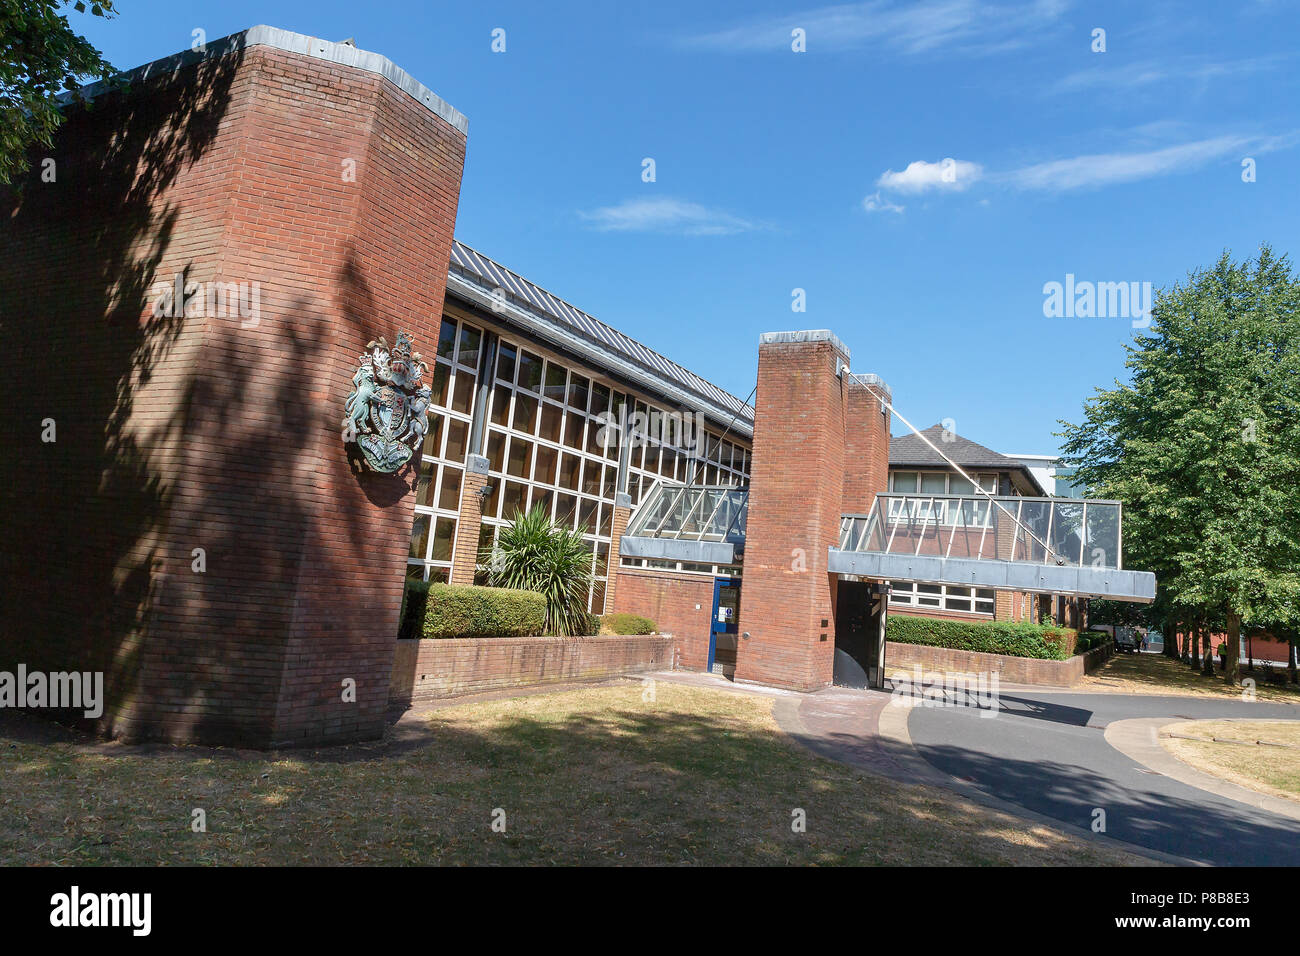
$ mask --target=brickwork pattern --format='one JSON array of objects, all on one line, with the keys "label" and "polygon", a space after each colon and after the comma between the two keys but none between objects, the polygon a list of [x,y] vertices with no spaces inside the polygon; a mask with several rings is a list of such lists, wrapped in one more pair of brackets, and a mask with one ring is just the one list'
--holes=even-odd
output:
[{"label": "brickwork pattern", "polygon": [[628,569],[621,569],[617,576],[616,599],[612,607],[617,612],[638,614],[653,620],[661,633],[672,634],[674,641],[674,657],[677,667],[688,670],[704,670],[707,662],[714,584],[712,577],[679,573]]},{"label": "brickwork pattern", "polygon": [[837,371],[848,359],[829,341],[760,344],[751,478],[736,679],[807,690],[831,684],[833,669],[835,579],[827,571],[828,548],[838,542],[845,476],[846,386]]},{"label": "brickwork pattern", "polygon": [[[7,594],[20,595],[27,614],[8,612],[0,625],[4,662],[106,670],[107,709],[95,730],[121,737],[291,747],[381,735],[414,505],[414,477],[357,472],[344,453],[339,426],[358,355],[369,339],[410,330],[419,349],[435,349],[465,148],[463,136],[375,74],[259,46],[202,61],[99,99],[91,112],[74,111],[56,139],[59,184],[28,183],[24,193],[1,194],[7,225],[0,240],[0,335],[12,405],[30,408],[5,469],[4,534],[24,559],[0,564]],[[179,272],[190,281],[258,282],[261,318],[152,315],[150,285]],[[58,420],[58,443],[39,443],[40,417]],[[192,571],[195,548],[203,548],[205,571]],[[347,680],[356,684],[356,703],[342,700]]]},{"label": "brickwork pattern", "polygon": [[421,640],[398,640],[389,693],[392,704],[397,705],[506,688],[519,688],[540,684],[599,679],[666,669],[671,663],[671,639],[657,635],[580,638],[541,637]]}]

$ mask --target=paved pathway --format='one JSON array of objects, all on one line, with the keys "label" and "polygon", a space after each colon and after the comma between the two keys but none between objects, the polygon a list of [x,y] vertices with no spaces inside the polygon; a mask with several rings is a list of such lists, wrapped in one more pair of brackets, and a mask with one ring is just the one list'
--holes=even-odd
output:
[{"label": "paved pathway", "polygon": [[993,719],[980,718],[978,709],[963,707],[912,708],[906,726],[916,752],[930,765],[993,796],[1076,827],[1090,827],[1096,808],[1106,811],[1106,834],[1129,843],[1205,863],[1236,865],[1300,865],[1300,819],[1229,796],[1236,788],[1216,787],[1216,793],[1177,778],[1141,762],[1142,751],[1131,746],[1118,750],[1107,738],[1111,725],[1141,719],[1148,738],[1138,742],[1155,745],[1153,727],[1184,719],[1234,718],[1300,718],[1300,710],[1293,706],[1201,698],[1060,692],[1038,689],[1019,689],[1001,693],[1002,711]]},{"label": "paved pathway", "polygon": [[[1094,839],[1094,810],[1105,810],[1105,836],[1139,848],[1155,858],[1173,862],[1224,865],[1300,865],[1300,804],[1269,798],[1194,771],[1164,753],[1155,736],[1158,726],[1192,718],[1300,719],[1300,707],[1222,699],[1115,694],[1003,686],[997,715],[968,706],[899,707],[888,692],[831,687],[811,694],[779,693],[772,714],[786,732],[816,753],[906,782],[945,787],[986,805]],[[687,682],[741,688],[709,675],[691,675]],[[686,678],[686,674],[656,675],[669,680]]]}]

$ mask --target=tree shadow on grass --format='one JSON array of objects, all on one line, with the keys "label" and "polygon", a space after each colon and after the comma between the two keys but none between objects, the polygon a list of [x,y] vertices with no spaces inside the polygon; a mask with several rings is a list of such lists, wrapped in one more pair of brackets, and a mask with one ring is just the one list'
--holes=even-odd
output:
[{"label": "tree shadow on grass", "polygon": [[[747,703],[732,714],[643,702],[639,686],[612,693],[608,702],[557,706],[539,696],[521,711],[433,713],[424,743],[388,751],[373,745],[275,755],[237,754],[216,760],[208,748],[178,748],[145,754],[119,749],[116,760],[53,745],[23,744],[1,764],[7,785],[40,780],[44,803],[14,817],[50,843],[45,860],[81,836],[81,862],[190,861],[199,851],[173,819],[186,819],[198,799],[208,808],[210,827],[203,851],[212,862],[345,862],[667,864],[899,864],[1078,863],[1079,849],[1013,838],[1004,819],[958,811],[956,796],[946,791],[903,786],[809,754],[783,734],[746,716]],[[0,855],[16,850],[18,862],[38,862],[10,826],[0,822]],[[64,827],[68,804],[74,802],[96,821],[68,835]],[[505,833],[491,829],[496,809],[504,812]],[[806,820],[806,830],[792,826],[797,812]]]}]

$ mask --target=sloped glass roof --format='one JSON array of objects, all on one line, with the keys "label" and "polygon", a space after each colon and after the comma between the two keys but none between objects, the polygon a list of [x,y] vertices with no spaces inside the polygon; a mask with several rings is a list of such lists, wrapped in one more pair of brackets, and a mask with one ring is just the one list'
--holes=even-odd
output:
[{"label": "sloped glass roof", "polygon": [[748,490],[732,486],[687,485],[671,483],[656,483],[634,515],[626,532],[627,536],[699,541],[727,542],[741,548],[745,538],[745,521],[747,510]]}]

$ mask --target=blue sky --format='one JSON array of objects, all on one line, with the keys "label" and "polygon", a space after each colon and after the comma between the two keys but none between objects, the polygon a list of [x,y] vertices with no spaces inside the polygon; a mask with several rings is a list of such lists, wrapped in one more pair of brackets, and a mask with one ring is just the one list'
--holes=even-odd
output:
[{"label": "blue sky", "polygon": [[[1200,3],[934,0],[820,6],[816,2],[539,4],[231,0],[205,4],[120,0],[121,16],[107,23],[69,15],[120,69],[188,48],[195,28],[214,39],[261,22],[358,46],[389,57],[470,117],[468,153],[457,227],[458,238],[743,398],[754,385],[760,331],[830,327],[850,346],[854,371],[879,373],[893,387],[896,407],[920,428],[951,417],[958,433],[1004,452],[1054,452],[1058,418],[1078,420],[1083,398],[1123,373],[1123,346],[1134,334],[1132,318],[1044,317],[1044,284],[1065,281],[1173,283],[1230,248],[1240,259],[1266,241],[1283,252],[1300,253],[1299,9],[1285,0]],[[792,312],[793,289],[805,289],[806,312]],[[642,181],[645,158],[655,161],[655,182]],[[505,53],[491,50],[497,28],[505,30]],[[1254,160],[1254,182],[1242,181],[1245,159]],[[792,50],[795,29],[804,31],[805,51]]]}]

